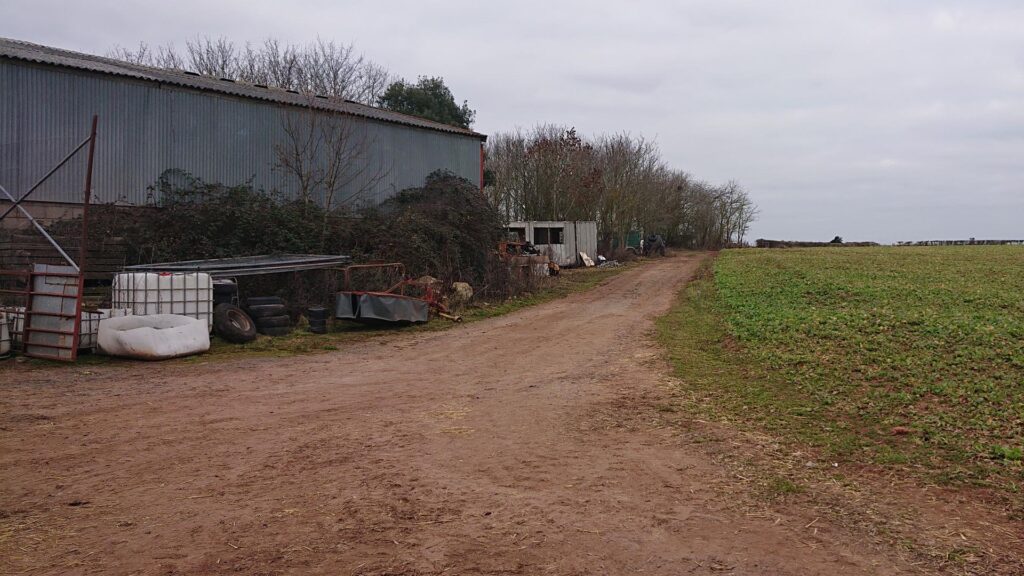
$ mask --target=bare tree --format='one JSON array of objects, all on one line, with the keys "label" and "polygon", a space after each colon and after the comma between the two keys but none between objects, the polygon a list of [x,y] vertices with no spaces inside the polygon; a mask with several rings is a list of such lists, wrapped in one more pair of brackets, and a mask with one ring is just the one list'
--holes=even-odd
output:
[{"label": "bare tree", "polygon": [[396,78],[385,68],[368,60],[350,44],[341,44],[320,39],[305,45],[285,44],[271,37],[256,45],[248,43],[241,47],[227,38],[199,37],[186,41],[184,54],[177,52],[171,44],[154,49],[143,42],[133,49],[117,46],[108,53],[108,57],[127,61],[134,64],[191,71],[206,75],[297,91],[304,94],[330,96],[375,105],[386,89]]},{"label": "bare tree", "polygon": [[521,132],[499,134],[488,140],[487,165],[495,182],[486,190],[495,206],[510,220],[522,218],[554,220],[577,220],[594,219],[596,212],[595,199],[599,196],[602,183],[596,150],[593,144],[580,137],[574,129],[551,125],[542,125],[525,135]]},{"label": "bare tree", "polygon": [[713,249],[742,242],[756,214],[756,208],[745,190],[735,180],[718,187],[695,179],[687,173],[669,168],[664,162],[656,143],[624,133],[590,139],[580,137],[575,130],[543,124],[529,132],[518,131],[497,134],[488,139],[486,166],[491,182],[485,190],[491,202],[510,220],[597,220],[603,249],[607,251],[614,245],[623,246],[630,231],[657,232],[676,245]]},{"label": "bare tree", "polygon": [[300,202],[318,204],[325,208],[325,214],[357,203],[369,192],[375,189],[389,172],[370,152],[373,148],[374,140],[369,123],[355,117],[319,111],[311,107],[291,108],[284,112],[282,123],[285,139],[275,147],[276,168],[295,182]]},{"label": "bare tree", "polygon": [[140,42],[138,46],[133,49],[117,45],[112,49],[107,52],[107,57],[138,65],[151,65],[154,61],[152,50],[146,43]]},{"label": "bare tree", "polygon": [[386,68],[371,62],[365,62],[360,71],[359,81],[354,84],[350,99],[359,102],[367,103],[373,105],[378,105],[387,88],[399,78],[393,74]]},{"label": "bare tree", "polygon": [[141,41],[138,46],[133,49],[117,46],[107,53],[107,57],[139,65],[180,70],[185,68],[184,62],[175,50],[172,45],[158,46],[155,50],[145,43]]},{"label": "bare tree", "polygon": [[224,78],[234,79],[238,78],[238,51],[234,43],[223,37],[215,39],[207,37],[201,37],[190,41],[186,42],[187,56],[186,61],[191,65],[191,70],[200,74]]},{"label": "bare tree", "polygon": [[646,205],[654,195],[654,191],[658,185],[657,178],[663,168],[659,150],[655,144],[640,137],[636,138],[626,134],[601,137],[599,146],[604,183],[603,194],[600,199],[598,224],[606,250],[614,241],[620,246],[625,246],[629,231],[639,228],[639,218]]}]

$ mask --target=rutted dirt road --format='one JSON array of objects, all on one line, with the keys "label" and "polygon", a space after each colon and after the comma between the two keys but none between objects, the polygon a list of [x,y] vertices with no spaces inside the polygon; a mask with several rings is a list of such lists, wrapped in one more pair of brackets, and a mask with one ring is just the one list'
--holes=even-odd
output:
[{"label": "rutted dirt road", "polygon": [[906,573],[906,567],[835,528],[818,522],[812,535],[798,512],[785,519],[746,515],[728,504],[736,490],[726,473],[658,417],[665,371],[648,339],[653,323],[697,266],[698,255],[667,259],[625,272],[595,290],[505,316],[444,331],[372,341],[327,354],[283,359],[245,359],[204,363],[131,364],[38,371],[0,370],[0,572],[40,574],[683,574],[826,575]]}]

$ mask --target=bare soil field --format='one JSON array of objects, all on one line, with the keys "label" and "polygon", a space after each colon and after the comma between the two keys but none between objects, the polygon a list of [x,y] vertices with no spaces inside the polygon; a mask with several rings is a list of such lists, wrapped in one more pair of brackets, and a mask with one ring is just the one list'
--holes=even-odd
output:
[{"label": "bare soil field", "polygon": [[664,313],[703,257],[686,254],[635,268],[590,291],[500,317],[442,331],[384,338],[313,356],[151,364],[128,363],[29,370],[16,368],[0,370],[0,572],[35,574],[670,574],[803,575],[904,574],[922,571],[861,534],[795,506],[781,513],[746,513],[734,504],[746,497],[738,480],[658,409],[667,398],[667,369],[651,339],[654,318]]}]

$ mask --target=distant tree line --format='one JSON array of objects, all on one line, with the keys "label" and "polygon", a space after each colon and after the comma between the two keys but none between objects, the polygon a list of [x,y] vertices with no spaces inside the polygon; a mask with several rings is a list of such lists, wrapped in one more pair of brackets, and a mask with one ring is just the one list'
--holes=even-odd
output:
[{"label": "distant tree line", "polygon": [[967,240],[937,240],[915,241],[900,241],[895,245],[902,246],[940,246],[963,245],[1024,245],[1024,240],[1020,239],[1016,240],[1001,240],[997,239],[981,240],[971,238]]},{"label": "distant tree line", "polygon": [[878,243],[869,241],[849,242],[844,242],[841,237],[837,236],[829,242],[817,241],[800,241],[786,240],[756,239],[755,246],[759,248],[792,248],[815,247],[860,247],[879,246]]},{"label": "distant tree line", "polygon": [[552,125],[542,125],[530,130],[499,133],[489,138],[486,152],[485,193],[507,220],[597,220],[603,250],[607,251],[613,244],[623,248],[631,231],[661,234],[670,245],[712,249],[742,243],[758,211],[746,191],[735,181],[714,185],[666,165],[655,142],[623,133],[587,138],[580,136],[575,129]]}]

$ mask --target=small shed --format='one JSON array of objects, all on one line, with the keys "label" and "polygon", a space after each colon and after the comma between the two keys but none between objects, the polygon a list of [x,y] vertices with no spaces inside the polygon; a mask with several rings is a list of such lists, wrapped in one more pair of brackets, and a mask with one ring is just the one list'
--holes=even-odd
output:
[{"label": "small shed", "polygon": [[521,241],[531,242],[538,250],[560,266],[575,266],[581,264],[579,255],[581,251],[594,259],[597,253],[597,224],[593,221],[521,221],[508,223],[507,230],[517,235]]}]

